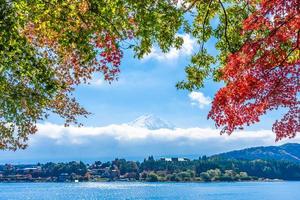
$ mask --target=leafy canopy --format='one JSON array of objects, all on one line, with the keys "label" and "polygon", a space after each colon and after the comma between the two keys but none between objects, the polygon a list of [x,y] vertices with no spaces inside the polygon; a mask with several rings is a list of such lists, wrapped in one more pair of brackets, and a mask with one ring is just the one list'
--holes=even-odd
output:
[{"label": "leafy canopy", "polygon": [[[157,44],[165,53],[172,47],[180,48],[183,41],[177,34],[178,30],[192,35],[200,45],[200,49],[192,56],[190,64],[186,68],[187,79],[178,83],[177,87],[181,89],[195,90],[204,86],[203,81],[208,77],[213,77],[217,81],[223,81],[226,85],[216,94],[209,117],[215,121],[217,126],[223,127],[223,132],[230,134],[235,130],[258,121],[260,116],[269,110],[286,107],[288,112],[281,121],[276,122],[273,129],[277,135],[277,139],[294,136],[300,130],[299,101],[297,97],[299,90],[299,63],[300,59],[299,40],[300,19],[299,14],[300,1],[296,0],[188,0],[184,1],[168,0],[146,0],[140,1],[127,0],[0,0],[0,56],[0,149],[11,149],[24,148],[29,134],[35,133],[37,120],[44,119],[50,112],[55,113],[65,119],[66,125],[77,122],[77,116],[85,116],[89,113],[79,105],[72,95],[76,85],[88,82],[95,72],[103,73],[104,79],[110,82],[117,79],[124,49],[133,48],[136,57],[141,58],[151,50],[152,45]],[[216,39],[216,49],[220,51],[217,56],[210,55],[204,45],[212,38]]]},{"label": "leafy canopy", "polygon": [[89,82],[94,72],[102,72],[105,80],[112,81],[116,79],[119,72],[119,67],[122,56],[122,50],[133,47],[138,58],[149,52],[153,43],[157,43],[165,52],[175,43],[178,47],[183,41],[175,34],[184,20],[182,14],[171,1],[157,1],[147,0],[143,1],[125,0],[82,0],[78,1],[68,0],[0,0],[0,57],[0,149],[10,149],[25,148],[28,135],[36,132],[36,121],[46,118],[49,113],[55,113],[66,120],[66,125],[77,122],[77,116],[85,116],[89,113],[82,107],[71,94],[77,84]]}]

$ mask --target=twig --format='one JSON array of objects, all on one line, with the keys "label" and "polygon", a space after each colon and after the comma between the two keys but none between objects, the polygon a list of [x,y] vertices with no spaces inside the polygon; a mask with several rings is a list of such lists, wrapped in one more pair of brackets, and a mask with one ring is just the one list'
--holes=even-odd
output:
[{"label": "twig", "polygon": [[202,26],[203,30],[203,34],[202,41],[203,39],[202,44],[201,50],[203,53],[204,49],[204,42],[205,44],[204,40],[205,40],[204,36],[205,24],[209,13],[210,7],[212,3],[213,0],[210,0],[209,3],[205,17],[203,23],[203,28]]}]

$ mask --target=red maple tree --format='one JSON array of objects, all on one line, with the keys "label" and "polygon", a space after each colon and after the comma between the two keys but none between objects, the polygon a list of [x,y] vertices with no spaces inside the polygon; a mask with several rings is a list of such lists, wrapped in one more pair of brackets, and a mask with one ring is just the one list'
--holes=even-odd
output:
[{"label": "red maple tree", "polygon": [[[227,85],[219,90],[214,99],[211,110],[208,117],[215,121],[217,127],[223,127],[222,132],[230,134],[237,129],[241,129],[245,125],[249,125],[258,122],[260,117],[268,111],[283,107],[288,111],[281,120],[274,123],[273,130],[276,134],[276,141],[286,137],[291,138],[300,132],[300,103],[299,99],[300,83],[300,0],[262,0],[258,5],[257,10],[246,19],[243,23],[243,35],[250,35],[249,39],[244,43],[240,50],[229,55],[227,59],[227,64],[220,70],[221,74],[221,78]],[[248,3],[255,3],[253,0]]]}]

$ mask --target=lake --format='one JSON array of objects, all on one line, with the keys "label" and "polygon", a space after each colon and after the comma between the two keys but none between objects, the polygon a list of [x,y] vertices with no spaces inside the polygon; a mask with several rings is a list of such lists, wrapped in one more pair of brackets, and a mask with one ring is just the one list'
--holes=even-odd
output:
[{"label": "lake", "polygon": [[154,200],[165,200],[169,199],[190,200],[271,200],[296,200],[300,198],[300,182],[247,182],[225,183],[160,183],[116,182],[112,182],[110,183],[0,183],[0,200],[73,200],[77,199],[84,200],[94,200],[98,199],[109,200],[135,200],[139,199]]}]

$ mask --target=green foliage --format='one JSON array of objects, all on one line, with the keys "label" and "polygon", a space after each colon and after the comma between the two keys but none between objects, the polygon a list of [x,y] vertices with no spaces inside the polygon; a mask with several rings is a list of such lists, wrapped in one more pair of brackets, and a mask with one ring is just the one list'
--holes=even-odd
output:
[{"label": "green foliage", "polygon": [[[65,119],[66,125],[77,122],[77,116],[85,116],[89,113],[79,105],[72,95],[76,85],[90,80],[94,72],[103,72],[106,79],[110,80],[114,79],[119,69],[106,70],[103,66],[95,66],[99,61],[99,52],[111,53],[112,47],[116,48],[114,56],[115,60],[106,57],[110,62],[114,62],[115,67],[119,65],[122,49],[134,48],[135,56],[139,58],[150,52],[151,47],[156,44],[165,52],[169,50],[171,46],[181,47],[182,39],[175,36],[183,21],[183,12],[177,9],[171,1],[157,1],[147,0],[143,1],[125,0],[85,0],[77,1],[65,0],[61,1],[55,0],[0,0],[0,130],[0,149],[8,149],[15,150],[19,148],[25,148],[29,135],[36,132],[36,122],[46,118],[48,114],[54,113]],[[110,44],[101,48],[95,48],[95,42],[98,46]]]},{"label": "green foliage", "polygon": [[156,182],[160,179],[158,177],[155,173],[149,173],[147,176],[146,181],[151,182]]},{"label": "green foliage", "polygon": [[[176,88],[192,90],[198,89],[204,86],[204,81],[206,78],[211,76],[215,81],[219,81],[220,73],[219,69],[223,67],[226,62],[227,56],[231,53],[238,51],[242,45],[248,38],[248,36],[242,36],[242,22],[255,10],[254,7],[249,4],[245,1],[225,0],[221,1],[213,0],[208,1],[192,1],[195,5],[189,11],[190,13],[189,17],[194,21],[192,23],[184,22],[188,28],[186,28],[196,39],[201,49],[192,56],[191,63],[186,68],[187,79],[178,83]],[[211,55],[205,45],[212,38],[215,42],[215,46],[218,51],[218,55]]]},{"label": "green foliage", "polygon": [[22,18],[16,17],[16,8],[11,7],[5,0],[1,0],[0,3],[0,86],[0,149],[10,149],[23,148],[27,145],[24,142],[28,139],[28,135],[35,132],[35,124],[38,119],[42,118],[45,113],[45,108],[55,93],[59,86],[57,82],[53,77],[54,73],[49,66],[49,60],[43,57],[39,51],[31,46],[25,38],[18,33],[25,22]]},{"label": "green foliage", "polygon": [[[138,180],[151,182],[164,181],[180,182],[199,181],[205,182],[226,181],[246,181],[270,179],[295,180],[300,180],[300,164],[283,161],[261,160],[243,160],[223,159],[209,158],[204,160],[197,160],[174,162],[176,161],[163,162],[160,160],[152,160],[145,159],[142,163],[131,161],[127,161],[124,159],[115,159],[114,161],[105,163],[97,162],[91,165],[87,165],[81,162],[57,163],[38,164],[37,166],[41,167],[41,170],[35,171],[34,170],[27,172],[19,171],[20,168],[27,168],[24,166],[0,165],[0,172],[6,176],[20,174],[25,175],[29,173],[35,178],[40,178],[55,180],[63,174],[67,174],[72,179],[88,180],[89,178],[95,181],[102,180]],[[152,163],[149,167],[149,162]]]},{"label": "green foliage", "polygon": [[120,174],[123,175],[127,173],[138,172],[138,163],[131,161],[127,161],[124,159],[115,159],[112,163],[112,165],[116,166],[120,171]]},{"label": "green foliage", "polygon": [[76,162],[72,161],[74,162],[64,163],[46,163],[46,164],[42,166],[43,174],[42,172],[42,177],[48,177],[50,176],[57,177],[64,173],[66,173],[70,175],[73,173],[77,174],[75,175],[79,175],[83,176],[86,174],[87,170],[87,169],[86,165],[82,162]]},{"label": "green foliage", "polygon": [[[65,120],[67,126],[71,123],[78,124],[77,117],[90,114],[78,104],[72,93],[78,84],[89,82],[95,72],[102,72],[105,80],[112,81],[117,79],[123,49],[133,49],[135,57],[141,58],[150,52],[153,45],[159,46],[166,53],[171,47],[180,48],[183,42],[177,33],[182,32],[191,34],[196,40],[200,47],[191,58],[191,62],[185,69],[187,78],[177,84],[177,88],[191,90],[198,89],[204,86],[204,80],[209,77],[219,82],[221,75],[221,70],[224,65],[229,54],[239,51],[242,45],[252,37],[251,31],[241,35],[243,21],[257,8],[257,4],[248,1],[226,0],[211,0],[207,1],[185,0],[182,6],[177,6],[174,0],[162,0],[158,1],[148,0],[139,1],[133,0],[82,0],[78,1],[68,0],[0,0],[0,145],[0,149],[12,149],[25,148],[29,135],[36,132],[36,121],[45,119],[48,114],[55,113]],[[215,46],[218,51],[218,55],[212,55],[205,46],[208,41],[215,41]],[[292,62],[299,58],[299,51],[294,51],[288,59]],[[269,34],[267,30],[257,30],[255,34],[265,36]],[[263,53],[257,51],[257,55]],[[151,167],[151,163],[147,164]]]}]

